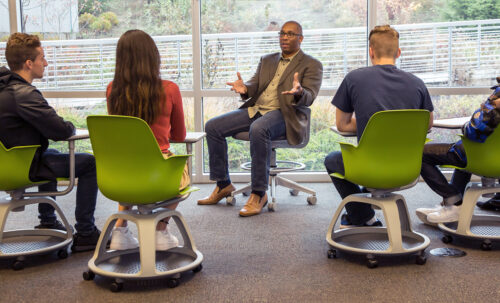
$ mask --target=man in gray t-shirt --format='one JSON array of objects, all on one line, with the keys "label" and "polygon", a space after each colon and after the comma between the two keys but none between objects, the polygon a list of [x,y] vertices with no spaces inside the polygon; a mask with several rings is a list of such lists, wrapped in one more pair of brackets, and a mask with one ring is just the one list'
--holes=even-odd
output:
[{"label": "man in gray t-shirt", "polygon": [[[425,109],[431,112],[430,127],[433,121],[432,117],[433,105],[427,89],[422,80],[411,74],[397,68],[394,63],[401,53],[399,46],[399,33],[389,26],[376,26],[370,33],[369,55],[373,66],[358,69],[347,74],[333,99],[332,103],[336,108],[336,124],[339,131],[350,132],[356,132],[359,140],[370,117],[377,112],[386,110],[405,109]],[[346,207],[347,213],[342,216],[341,225],[378,226],[382,224],[375,218],[373,210],[369,204],[361,203],[348,203]],[[334,173],[344,174],[344,167],[341,152],[332,152],[325,159],[325,166],[329,174]],[[331,177],[334,184],[343,199],[351,194],[362,192],[358,185],[345,180]]]}]

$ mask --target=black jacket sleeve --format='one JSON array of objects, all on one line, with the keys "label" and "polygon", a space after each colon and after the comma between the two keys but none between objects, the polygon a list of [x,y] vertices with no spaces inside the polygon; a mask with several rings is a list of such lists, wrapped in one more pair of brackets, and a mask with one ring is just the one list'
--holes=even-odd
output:
[{"label": "black jacket sleeve", "polygon": [[44,137],[56,141],[66,139],[74,134],[75,128],[73,124],[58,116],[54,109],[50,106],[39,91],[32,86],[22,85],[16,89],[17,109],[19,116],[39,131]]}]

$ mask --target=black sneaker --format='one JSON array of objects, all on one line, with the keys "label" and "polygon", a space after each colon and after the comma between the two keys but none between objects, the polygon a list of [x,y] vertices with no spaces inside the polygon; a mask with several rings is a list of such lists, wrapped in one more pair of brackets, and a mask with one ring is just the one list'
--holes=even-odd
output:
[{"label": "black sneaker", "polygon": [[366,222],[361,225],[354,225],[346,213],[344,213],[343,215],[342,213],[340,227],[342,229],[346,228],[361,227],[377,227],[382,226],[382,222],[381,221],[377,219],[371,224],[366,223]]},{"label": "black sneaker", "polygon": [[476,205],[480,208],[484,210],[487,210],[500,211],[500,200],[493,198],[483,202],[477,202]]},{"label": "black sneaker", "polygon": [[73,252],[77,252],[90,251],[95,249],[99,239],[100,235],[100,232],[96,227],[93,232],[87,235],[82,235],[81,233],[77,233],[73,235],[73,243],[71,247],[71,251]]},{"label": "black sneaker", "polygon": [[[42,222],[38,225],[33,228],[38,229],[55,229],[57,230],[66,231],[64,224],[63,224],[58,220],[53,221],[55,222]],[[71,232],[74,233],[74,230],[72,226],[70,225]]]}]

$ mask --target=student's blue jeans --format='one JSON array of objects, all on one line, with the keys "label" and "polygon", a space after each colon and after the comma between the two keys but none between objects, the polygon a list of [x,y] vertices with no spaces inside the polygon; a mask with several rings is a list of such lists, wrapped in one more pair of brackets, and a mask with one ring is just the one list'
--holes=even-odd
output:
[{"label": "student's blue jeans", "polygon": [[448,205],[461,201],[467,184],[471,178],[471,174],[465,171],[455,169],[450,184],[447,180],[439,168],[439,165],[451,165],[459,167],[466,167],[466,161],[463,161],[455,152],[449,151],[453,144],[433,143],[429,143],[424,146],[421,171],[421,176],[429,187],[438,194],[443,197],[443,202]]},{"label": "student's blue jeans", "polygon": [[280,110],[274,110],[263,115],[258,114],[252,118],[249,119],[248,110],[246,108],[235,110],[216,117],[211,119],[206,123],[205,128],[209,157],[210,179],[216,181],[224,181],[229,180],[228,149],[226,138],[234,135],[240,132],[249,132],[250,144],[251,168],[251,189],[257,191],[266,191],[268,186],[271,152],[271,141],[278,138],[286,135],[286,129],[284,119]]},{"label": "student's blue jeans", "polygon": [[[77,232],[85,235],[93,232],[95,228],[94,221],[94,213],[96,202],[98,188],[96,178],[96,167],[93,155],[78,152],[75,156],[75,176],[78,180],[75,214],[76,221],[75,228]],[[61,153],[53,149],[47,149],[42,156],[42,162],[53,171],[56,177],[69,178],[69,154]],[[51,205],[44,203],[39,203],[39,218],[42,223],[48,223],[53,222],[56,218],[54,209]],[[39,186],[39,191],[50,191],[52,192],[57,190],[57,182],[53,181]]]},{"label": "student's blue jeans", "polygon": [[[375,214],[370,204],[357,202],[350,202],[345,205],[348,217],[353,225],[361,225],[372,218]],[[328,174],[337,173],[344,175],[345,172],[343,160],[341,152],[332,152],[327,155],[324,161],[324,164],[327,170]],[[363,192],[359,185],[355,184],[344,179],[342,179],[331,177],[333,183],[341,197],[343,199],[352,194],[361,193]]]}]

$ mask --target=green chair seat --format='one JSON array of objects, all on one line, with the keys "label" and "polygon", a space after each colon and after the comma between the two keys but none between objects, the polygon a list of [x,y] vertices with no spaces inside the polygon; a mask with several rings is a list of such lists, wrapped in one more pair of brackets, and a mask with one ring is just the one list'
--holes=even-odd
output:
[{"label": "green chair seat", "polygon": [[188,155],[176,155],[166,159],[163,156],[156,140],[148,124],[139,118],[122,116],[89,116],[87,120],[94,154],[96,158],[97,180],[100,191],[109,199],[122,203],[138,205],[143,204],[149,204],[174,198],[180,194],[179,187],[182,174]]},{"label": "green chair seat", "polygon": [[[66,218],[54,199],[45,195],[43,192],[35,192],[25,193],[26,188],[48,182],[49,181],[32,182],[29,177],[29,173],[33,158],[39,145],[23,146],[19,146],[8,149],[0,141],[0,191],[8,191],[8,196],[0,196],[0,258],[17,258],[13,263],[13,269],[22,269],[25,256],[30,255],[50,253],[55,250],[59,250],[58,255],[63,258],[67,256],[67,248],[72,242],[72,234],[70,226]],[[31,228],[14,230],[5,230],[8,216],[11,212],[16,212],[23,211],[26,205],[38,204],[45,203],[52,206],[68,232],[58,231],[60,230],[36,229]]]},{"label": "green chair seat", "polygon": [[394,110],[379,112],[373,115],[367,125],[357,146],[346,143],[340,143],[345,169],[345,175],[333,174],[333,177],[344,178],[354,183],[370,188],[387,189],[400,187],[411,183],[420,175],[422,153],[428,127],[429,112],[424,110]]},{"label": "green chair seat", "polygon": [[[430,239],[424,235],[413,231],[411,227],[410,218],[404,197],[392,192],[403,189],[415,184],[421,169],[422,154],[429,123],[429,112],[425,110],[392,110],[375,113],[370,119],[357,146],[345,143],[340,143],[345,170],[345,174],[333,173],[333,177],[347,180],[351,182],[368,188],[371,193],[362,193],[349,195],[343,199],[335,212],[327,232],[326,239],[331,247],[328,253],[328,257],[336,257],[336,249],[348,252],[367,255],[368,267],[372,268],[378,265],[374,255],[394,255],[417,254],[417,264],[424,264],[426,260],[424,251],[430,243]],[[358,227],[339,229],[335,229],[336,224],[340,217],[346,204],[351,202],[366,203],[382,210],[387,227]]]},{"label": "green chair seat", "polygon": [[477,182],[470,182],[467,187],[464,194],[462,206],[460,208],[458,222],[454,222],[449,224],[439,224],[438,227],[447,235],[443,239],[447,241],[451,241],[451,235],[470,239],[483,240],[481,248],[487,250],[491,249],[491,242],[494,241],[500,242],[500,216],[496,215],[492,215],[474,214],[476,203],[481,196],[487,194],[492,194],[500,192],[500,184],[496,183],[496,179],[500,178],[500,161],[498,161],[496,152],[500,149],[500,130],[497,129],[482,143],[469,140],[466,136],[460,135],[464,148],[467,159],[467,163],[465,167],[457,167],[446,164],[446,167],[461,169],[481,177],[482,180],[486,178],[491,180],[491,185],[485,186]]},{"label": "green chair seat", "polygon": [[[178,211],[169,210],[162,207],[185,200],[197,188],[190,186],[180,191],[179,186],[188,155],[176,155],[165,159],[149,126],[144,120],[134,117],[105,115],[107,116],[88,116],[87,121],[92,146],[96,161],[97,181],[100,190],[104,196],[123,205],[137,206],[137,210],[130,210],[112,214],[105,224],[93,257],[88,261],[89,271],[84,274],[90,276],[95,274],[120,279],[128,279],[155,278],[161,276],[174,276],[189,270],[197,271],[201,270],[202,255],[196,248],[184,219]],[[105,246],[118,219],[129,220],[137,225],[139,249],[108,251]],[[173,219],[183,239],[183,246],[172,248],[166,251],[155,251],[156,229],[158,222],[169,217]],[[124,256],[118,267],[115,263],[116,256]],[[138,270],[122,272],[125,266]]]}]

